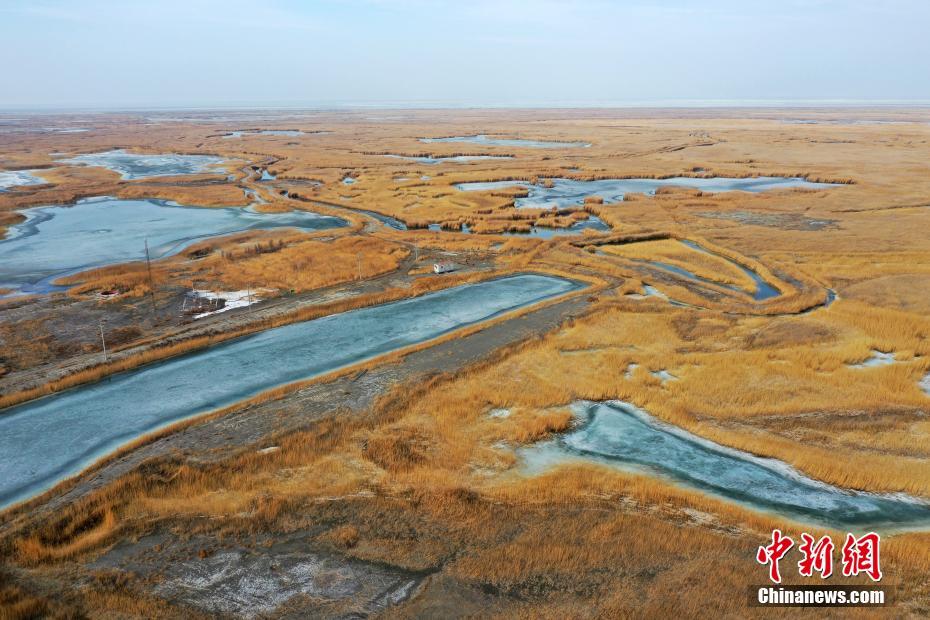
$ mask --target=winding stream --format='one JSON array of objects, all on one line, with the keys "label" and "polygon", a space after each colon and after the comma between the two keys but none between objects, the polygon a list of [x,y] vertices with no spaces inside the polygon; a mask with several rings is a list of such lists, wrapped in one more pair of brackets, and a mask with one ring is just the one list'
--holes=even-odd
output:
[{"label": "winding stream", "polygon": [[418,297],[279,327],[114,376],[0,412],[0,505],[23,500],[76,473],[119,446],[169,424],[230,405],[277,386],[318,376],[407,346],[427,341],[465,326],[580,288],[582,284],[553,276],[522,274],[451,288]]},{"label": "winding stream", "polygon": [[659,261],[642,261],[658,268],[675,274],[698,283],[711,284],[740,293],[746,293],[751,295],[755,301],[761,301],[780,296],[781,292],[766,281],[754,271],[734,260],[712,252],[689,240],[681,240],[682,244],[697,251],[711,255],[724,260],[738,269],[754,282],[755,288],[751,291],[747,291],[739,286],[705,278],[681,267]]},{"label": "winding stream", "polygon": [[807,477],[782,461],[763,458],[717,444],[660,421],[633,405],[616,401],[600,403],[583,401],[572,406],[578,420],[578,427],[559,438],[518,450],[528,473],[539,472],[565,462],[591,461],[657,477],[674,484],[700,490],[747,507],[825,526],[841,528],[907,527],[926,526],[930,521],[930,504],[904,495],[882,495],[842,489]]}]

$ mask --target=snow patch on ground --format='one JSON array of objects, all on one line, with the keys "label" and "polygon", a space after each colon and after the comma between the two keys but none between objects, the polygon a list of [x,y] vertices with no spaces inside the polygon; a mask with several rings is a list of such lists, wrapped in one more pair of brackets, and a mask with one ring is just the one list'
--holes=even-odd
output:
[{"label": "snow patch on ground", "polygon": [[660,369],[662,370],[652,371],[650,374],[655,377],[659,378],[663,384],[668,381],[673,381],[679,379],[664,369]]},{"label": "snow patch on ground", "polygon": [[194,318],[197,319],[235,309],[249,306],[262,300],[262,295],[266,295],[268,291],[264,289],[257,290],[242,290],[238,291],[218,292],[203,290],[196,290],[197,296],[208,299],[225,299],[226,303],[224,307],[216,310],[195,315]]},{"label": "snow patch on ground", "polygon": [[644,283],[642,293],[626,293],[625,296],[630,299],[638,299],[636,300],[646,299],[650,297],[656,297],[664,300],[668,300],[667,296],[659,290],[652,286]]},{"label": "snow patch on ground", "polygon": [[510,409],[504,408],[493,408],[488,413],[489,418],[496,418],[500,419],[509,417],[511,413]]},{"label": "snow patch on ground", "polygon": [[861,363],[847,365],[851,368],[857,368],[857,369],[883,366],[892,364],[897,361],[894,352],[890,352],[886,353],[873,349],[870,357]]},{"label": "snow patch on ground", "polygon": [[214,613],[247,617],[269,614],[297,595],[325,601],[359,598],[361,605],[351,615],[360,617],[406,599],[417,584],[417,580],[393,571],[357,562],[348,562],[312,553],[286,554],[273,557],[240,551],[224,551],[204,559],[172,566],[170,572],[154,589],[163,596],[183,601]]}]

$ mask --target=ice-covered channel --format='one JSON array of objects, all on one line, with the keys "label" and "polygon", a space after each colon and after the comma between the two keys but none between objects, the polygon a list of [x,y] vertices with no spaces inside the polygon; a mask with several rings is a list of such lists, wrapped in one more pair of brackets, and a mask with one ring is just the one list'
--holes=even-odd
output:
[{"label": "ice-covered channel", "polygon": [[277,386],[316,376],[411,345],[427,341],[459,328],[582,287],[580,283],[556,277],[534,274],[521,274],[443,290],[406,300],[352,311],[276,328],[112,377],[0,412],[0,505],[27,498],[70,476],[119,446],[163,426],[231,404]]},{"label": "ice-covered channel", "polygon": [[537,472],[566,461],[587,460],[655,476],[753,508],[831,527],[853,528],[926,526],[930,521],[930,504],[902,495],[882,495],[846,490],[806,477],[784,462],[759,457],[714,443],[657,420],[646,412],[627,403],[612,401],[601,403],[582,401],[573,405],[579,425],[561,438],[519,449],[527,472]]},{"label": "ice-covered channel", "polygon": [[700,283],[712,284],[738,292],[744,292],[751,295],[755,301],[761,301],[782,295],[779,290],[764,280],[759,274],[736,261],[720,254],[716,254],[689,240],[681,240],[682,244],[694,250],[715,256],[729,263],[738,269],[753,281],[755,286],[751,291],[744,290],[738,286],[705,278],[681,267],[660,261],[646,261],[647,263],[666,271],[671,272],[690,280]]}]

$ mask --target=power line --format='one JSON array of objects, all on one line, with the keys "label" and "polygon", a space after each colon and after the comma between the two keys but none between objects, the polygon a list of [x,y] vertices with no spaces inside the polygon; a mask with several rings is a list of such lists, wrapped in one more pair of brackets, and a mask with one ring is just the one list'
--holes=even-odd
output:
[{"label": "power line", "polygon": [[102,349],[105,363],[108,362],[108,356],[106,344],[105,340],[103,326],[102,321],[99,325],[100,336],[102,345]]},{"label": "power line", "polygon": [[155,318],[157,313],[157,309],[154,290],[155,290],[150,258],[148,243],[146,237],[145,242],[145,249],[147,268],[150,291],[150,295],[152,307],[152,311],[153,321]]}]

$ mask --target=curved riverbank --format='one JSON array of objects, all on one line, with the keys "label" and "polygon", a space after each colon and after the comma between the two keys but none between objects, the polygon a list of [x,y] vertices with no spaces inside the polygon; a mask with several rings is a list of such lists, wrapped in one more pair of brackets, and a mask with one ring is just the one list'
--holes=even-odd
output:
[{"label": "curved riverbank", "polygon": [[745,507],[827,527],[864,529],[881,527],[885,529],[930,527],[930,504],[902,494],[886,495],[843,489],[809,478],[783,462],[754,455],[714,443],[656,419],[645,411],[628,403],[613,401],[601,403],[582,401],[572,405],[578,422],[575,428],[557,439],[519,450],[526,470],[532,473],[545,470],[562,462],[588,461],[660,478],[672,484],[698,490]]}]

